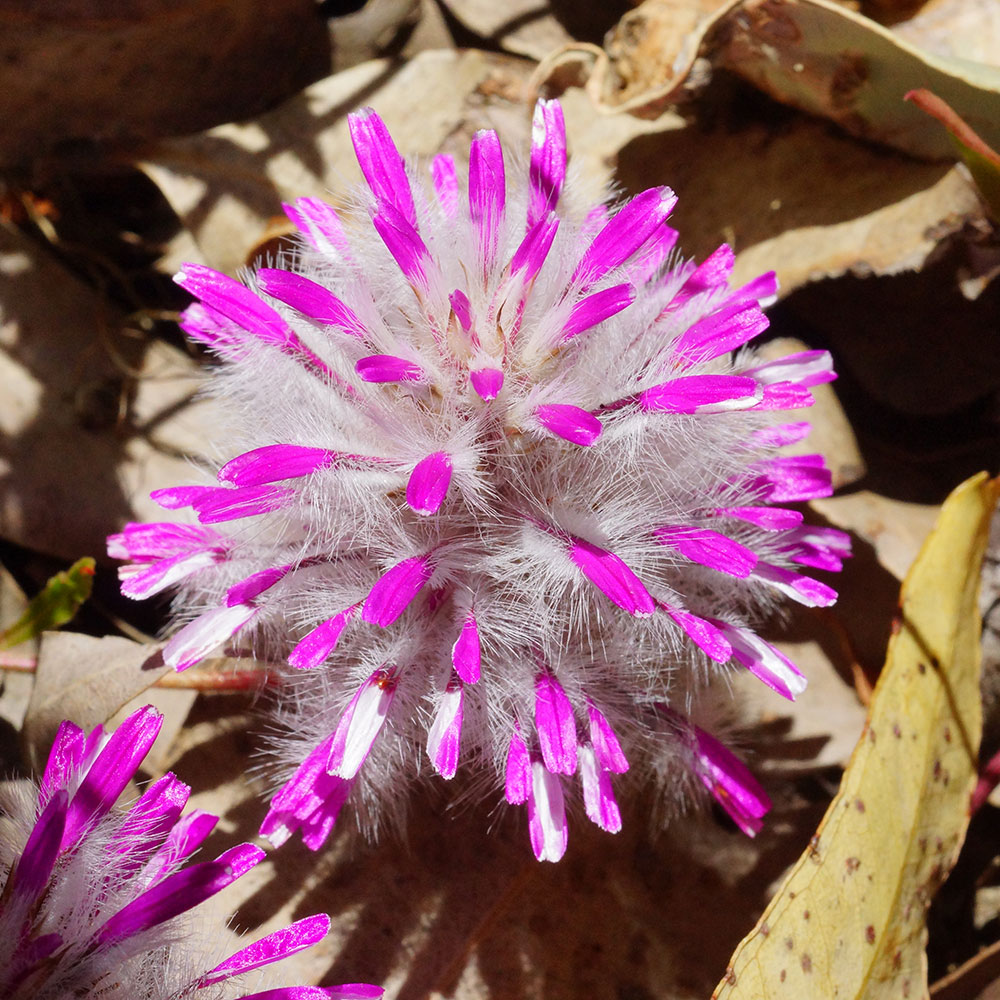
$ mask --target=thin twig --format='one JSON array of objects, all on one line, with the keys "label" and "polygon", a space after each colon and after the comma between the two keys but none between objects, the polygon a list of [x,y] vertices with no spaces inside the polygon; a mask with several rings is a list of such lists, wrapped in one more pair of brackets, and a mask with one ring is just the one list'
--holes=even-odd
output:
[{"label": "thin twig", "polygon": [[37,662],[36,658],[28,656],[21,656],[5,652],[0,652],[0,668],[20,672],[34,672],[36,668]]},{"label": "thin twig", "polygon": [[[211,692],[241,692],[270,686],[278,682],[278,674],[268,670],[243,670],[224,673],[209,669],[192,668],[181,673],[167,673],[154,682],[153,687]],[[0,652],[0,669],[23,673],[35,673],[37,668],[37,658]]]}]

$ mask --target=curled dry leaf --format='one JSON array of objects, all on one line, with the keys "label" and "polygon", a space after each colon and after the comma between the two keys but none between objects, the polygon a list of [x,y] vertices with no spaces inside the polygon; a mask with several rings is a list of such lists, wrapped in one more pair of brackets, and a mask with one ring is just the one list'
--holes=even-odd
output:
[{"label": "curled dry leaf", "polygon": [[95,637],[69,632],[51,632],[42,634],[34,685],[22,732],[25,756],[36,769],[43,764],[59,725],[66,718],[87,730],[106,722],[135,697],[145,691],[170,668],[163,666],[156,647],[113,636]]},{"label": "curled dry leaf", "polygon": [[597,107],[604,112],[625,111],[646,117],[654,117],[667,107],[684,99],[690,87],[704,83],[704,74],[694,74],[695,64],[709,31],[738,5],[741,0],[648,0],[624,15],[607,37],[604,48],[590,43],[572,42],[548,54],[541,62],[535,76],[558,89],[567,85],[584,86]]},{"label": "curled dry leaf", "polygon": [[604,48],[574,44],[550,55],[537,70],[540,79],[583,81],[599,108],[649,116],[682,99],[699,54],[740,75],[776,99],[832,120],[852,134],[925,158],[949,158],[949,143],[900,98],[913,87],[928,86],[955,107],[989,142],[1000,138],[1000,70],[934,56],[920,51],[880,25],[831,0],[738,0],[680,3],[676,0],[649,0],[624,16]]},{"label": "curled dry leaf", "polygon": [[83,552],[104,552],[105,537],[128,519],[156,519],[163,512],[147,498],[150,490],[190,474],[188,455],[199,455],[213,406],[209,399],[190,403],[200,386],[197,364],[178,350],[128,331],[126,320],[112,303],[75,277],[30,241],[7,229],[0,230],[0,410],[0,537],[71,562]]},{"label": "curled dry leaf", "polygon": [[713,997],[726,1000],[835,996],[869,1000],[909,995],[927,996],[924,916],[933,894],[955,862],[969,820],[969,797],[975,784],[981,724],[979,619],[976,605],[981,562],[1000,485],[981,474],[958,487],[943,505],[940,519],[903,584],[899,625],[890,643],[887,662],[875,690],[868,721],[837,794],[814,837],[753,930],[739,945]]}]

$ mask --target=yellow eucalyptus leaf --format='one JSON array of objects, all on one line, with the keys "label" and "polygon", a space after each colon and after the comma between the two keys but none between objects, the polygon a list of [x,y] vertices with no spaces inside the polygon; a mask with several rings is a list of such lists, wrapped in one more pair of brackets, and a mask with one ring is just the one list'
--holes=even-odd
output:
[{"label": "yellow eucalyptus leaf", "polygon": [[813,997],[876,1000],[926,996],[925,913],[933,895],[954,863],[967,828],[981,729],[978,582],[990,519],[1000,487],[981,473],[953,491],[902,586],[899,617],[863,732],[834,799],[816,833],[753,931],[740,943],[713,997],[723,1000],[802,1000]]}]

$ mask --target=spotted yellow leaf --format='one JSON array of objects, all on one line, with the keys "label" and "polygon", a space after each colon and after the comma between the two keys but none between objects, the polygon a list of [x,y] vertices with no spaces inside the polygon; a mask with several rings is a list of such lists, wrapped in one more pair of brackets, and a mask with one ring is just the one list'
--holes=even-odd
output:
[{"label": "spotted yellow leaf", "polygon": [[752,932],[740,943],[713,997],[722,1000],[799,1000],[814,997],[866,1000],[926,996],[925,915],[928,904],[954,862],[965,835],[981,730],[978,583],[989,523],[1000,489],[982,473],[956,488],[944,505],[937,523],[903,583],[899,616],[866,724],[836,795],[814,837]]}]

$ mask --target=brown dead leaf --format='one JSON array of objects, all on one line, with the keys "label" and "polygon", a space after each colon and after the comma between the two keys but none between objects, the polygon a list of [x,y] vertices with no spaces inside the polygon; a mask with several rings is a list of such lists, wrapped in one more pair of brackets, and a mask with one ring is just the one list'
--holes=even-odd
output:
[{"label": "brown dead leaf", "polygon": [[[155,684],[137,693],[106,721],[107,729],[115,728],[130,715],[148,704],[160,712],[163,719],[155,744],[143,762],[143,769],[155,777],[162,775],[169,767],[168,762],[173,755],[174,745],[182,732],[189,714],[198,696],[198,691],[163,688]],[[158,677],[173,676],[172,671],[165,676],[161,670]]]},{"label": "brown dead leaf", "polygon": [[[740,0],[647,0],[625,16],[608,34],[603,48],[594,44],[571,42],[542,60],[536,74],[538,78],[559,88],[569,82],[584,87],[600,111],[627,111],[648,117],[681,100],[707,33],[738,4]],[[705,82],[702,74],[692,85]]]},{"label": "brown dead leaf", "polygon": [[273,0],[264,18],[254,0],[119,0],[112,4],[96,4],[82,0],[61,0],[40,5],[29,0],[9,0],[0,7],[0,64],[7,68],[0,94],[0,118],[5,126],[0,160],[6,168],[73,147],[74,143],[120,144],[157,136],[183,134],[256,113],[326,73],[329,65],[328,31],[312,0]]},{"label": "brown dead leaf", "polygon": [[883,143],[923,159],[953,159],[950,145],[921,122],[900,99],[914,87],[926,86],[952,105],[988,141],[1000,140],[1000,71],[984,65],[941,59],[913,47],[887,29],[829,0],[747,0],[719,27],[717,61],[778,100],[832,120],[854,136]]},{"label": "brown dead leaf", "polygon": [[161,665],[156,647],[113,636],[95,637],[69,632],[50,632],[42,634],[34,688],[22,731],[26,757],[37,770],[43,764],[59,725],[65,718],[88,730],[107,721],[138,695],[146,690],[170,668]]},{"label": "brown dead leaf", "polygon": [[[920,268],[945,239],[984,217],[980,198],[962,169],[914,162],[911,158],[857,143],[818,119],[786,112],[763,100],[751,102],[747,92],[722,79],[700,93],[696,120],[681,130],[673,118],[663,135],[647,134],[620,150],[617,177],[632,194],[658,181],[672,186],[682,196],[673,216],[685,252],[702,259],[724,241],[737,249],[736,280],[747,280],[768,269],[776,270],[783,295],[808,282],[845,273],[885,275]],[[637,70],[652,65],[642,54],[649,40],[674,32],[662,46],[669,55],[684,32],[677,32],[673,7],[664,2],[644,4],[626,17],[602,58],[625,61],[632,52]],[[594,93],[600,73],[595,69],[586,86],[601,112],[629,110],[628,100],[619,105]],[[717,6],[700,8],[704,17],[716,16]],[[646,110],[660,109],[663,102],[653,101]]]},{"label": "brown dead leaf", "polygon": [[863,275],[890,274],[920,267],[944,237],[960,228],[966,218],[983,214],[978,195],[958,168],[918,163],[906,157],[855,142],[818,120],[790,113],[776,124],[763,107],[753,114],[742,101],[740,114],[733,111],[733,95],[724,87],[706,94],[708,124],[641,136],[623,148],[618,157],[618,179],[632,194],[654,183],[667,183],[681,195],[671,221],[680,231],[683,251],[701,259],[725,241],[737,249],[736,280],[744,281],[771,268],[777,272],[782,296],[807,282],[849,271]]},{"label": "brown dead leaf", "polygon": [[[224,271],[235,272],[273,218],[282,216],[281,202],[304,196],[327,198],[361,181],[348,131],[347,113],[369,103],[384,116],[399,148],[407,154],[429,155],[438,152],[447,138],[459,142],[466,131],[489,126],[508,133],[512,127],[527,135],[527,66],[518,59],[475,52],[424,52],[403,66],[387,60],[373,60],[320,81],[280,107],[246,123],[222,125],[203,135],[161,143],[141,166],[163,192],[195,242],[203,260]],[[476,121],[466,125],[466,117],[474,106]],[[179,263],[172,254],[169,264]]]},{"label": "brown dead leaf", "polygon": [[[891,192],[884,205],[839,223],[793,227],[743,250],[738,256],[733,280],[744,280],[769,268],[778,271],[784,293],[811,281],[851,273],[859,276],[895,274],[905,270],[918,270],[946,237],[958,231],[967,219],[981,217],[981,207],[975,191],[963,169],[955,166],[924,189],[892,201]],[[865,188],[870,181],[884,182],[887,178],[873,162],[874,171],[865,178],[856,174],[849,180],[838,178],[833,171],[824,172],[823,194],[817,193],[817,199],[837,196],[838,189],[853,184]],[[780,221],[783,198],[779,197],[776,221]],[[859,154],[875,157],[870,151],[859,146]],[[796,181],[789,185],[793,198]]]},{"label": "brown dead leaf", "polygon": [[852,684],[853,657],[833,615],[823,610],[796,608],[772,630],[763,631],[765,638],[795,663],[808,680],[808,689],[793,703],[784,701],[746,670],[727,679],[740,712],[740,719],[755,726],[756,770],[762,774],[777,771],[786,777],[797,770],[813,776],[823,767],[845,767],[864,724],[866,712]]},{"label": "brown dead leaf", "polygon": [[421,0],[418,21],[409,34],[401,53],[401,58],[408,60],[416,57],[420,52],[434,50],[455,49],[456,45],[451,29],[440,6],[433,0]]},{"label": "brown dead leaf", "polygon": [[123,316],[111,303],[73,276],[31,242],[8,230],[1,230],[0,241],[0,410],[0,535],[26,547],[72,561],[84,553],[103,554],[105,536],[130,518],[156,519],[162,511],[148,499],[149,490],[190,477],[187,455],[197,455],[203,447],[203,430],[213,406],[207,399],[188,405],[201,385],[197,364],[177,350],[128,331]]},{"label": "brown dead leaf", "polygon": [[832,524],[851,533],[854,539],[853,556],[846,564],[837,585],[840,597],[835,607],[826,612],[851,654],[851,670],[859,698],[867,705],[884,662],[891,624],[897,605],[899,583],[911,566],[940,513],[940,505],[924,505],[891,499],[867,489],[839,496],[812,501],[809,506]]},{"label": "brown dead leaf", "polygon": [[[241,267],[274,218],[282,215],[281,202],[304,196],[325,198],[335,203],[362,180],[348,132],[347,113],[369,103],[383,116],[399,149],[408,157],[426,157],[444,151],[466,161],[471,137],[479,128],[495,128],[511,149],[527,150],[534,93],[528,84],[530,65],[521,59],[475,51],[425,51],[403,65],[377,59],[337,74],[315,84],[293,100],[249,123],[224,125],[200,136],[163,142],[142,168],[157,183],[186,228],[183,254],[189,259],[194,241],[201,260],[231,274]],[[680,123],[677,119],[652,125],[627,119],[596,119],[585,96],[577,92],[564,100],[571,154],[597,198],[610,175],[610,164],[619,148],[639,133]],[[184,258],[174,249],[162,266],[177,267]]]}]

